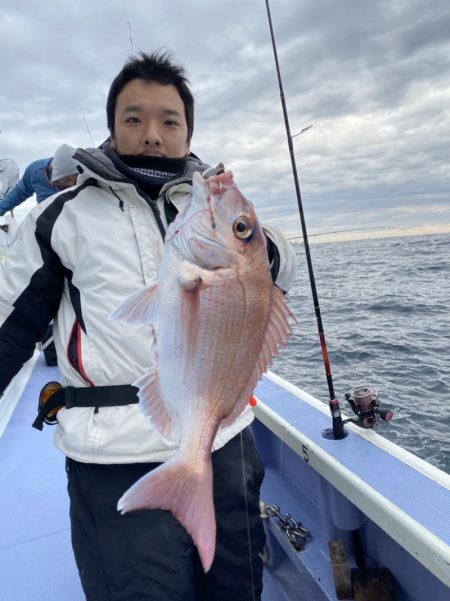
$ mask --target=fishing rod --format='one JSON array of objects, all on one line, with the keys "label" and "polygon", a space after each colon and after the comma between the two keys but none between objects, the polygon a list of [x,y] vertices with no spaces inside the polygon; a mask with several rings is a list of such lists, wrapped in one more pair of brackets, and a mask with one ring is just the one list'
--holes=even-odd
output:
[{"label": "fishing rod", "polygon": [[314,273],[309,246],[308,236],[304,214],[299,182],[292,139],[289,122],[277,52],[272,22],[269,4],[269,0],[265,0],[274,56],[280,92],[280,94],[291,161],[296,193],[301,223],[304,245],[308,268],[311,289],[312,293],[321,348],[330,398],[329,405],[332,418],[332,427],[334,439],[343,439],[346,435],[341,414],[339,403],[335,396],[330,364],[328,354],[322,321]]},{"label": "fishing rod", "polygon": [[129,38],[130,45],[131,55],[133,55],[133,44],[132,29],[131,25],[129,21],[127,21],[128,26],[129,30]]}]

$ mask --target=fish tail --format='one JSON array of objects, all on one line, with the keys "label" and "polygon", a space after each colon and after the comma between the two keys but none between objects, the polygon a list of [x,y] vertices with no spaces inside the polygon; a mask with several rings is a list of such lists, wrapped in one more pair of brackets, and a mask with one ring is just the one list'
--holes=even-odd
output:
[{"label": "fish tail", "polygon": [[216,525],[213,501],[212,480],[212,466],[210,461],[206,461],[200,464],[191,465],[175,456],[143,477],[127,490],[119,500],[117,507],[122,514],[135,510],[144,509],[158,509],[169,510],[184,527],[191,537],[196,546],[205,572],[209,571],[214,558],[216,539]]}]

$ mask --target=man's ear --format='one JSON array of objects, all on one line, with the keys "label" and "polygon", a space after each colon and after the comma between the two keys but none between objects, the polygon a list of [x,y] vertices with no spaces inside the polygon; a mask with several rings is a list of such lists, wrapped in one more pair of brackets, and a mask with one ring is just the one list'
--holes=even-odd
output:
[{"label": "man's ear", "polygon": [[190,151],[191,139],[188,139],[185,144],[185,155],[183,156],[188,156]]},{"label": "man's ear", "polygon": [[111,133],[109,137],[110,142],[111,146],[115,151],[116,149],[116,142],[113,134]]}]

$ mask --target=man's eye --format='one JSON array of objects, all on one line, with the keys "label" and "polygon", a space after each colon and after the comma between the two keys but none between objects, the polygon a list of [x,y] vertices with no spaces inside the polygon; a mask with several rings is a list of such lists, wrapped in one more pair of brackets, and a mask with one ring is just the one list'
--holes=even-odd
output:
[{"label": "man's eye", "polygon": [[166,125],[171,126],[177,126],[180,124],[176,121],[172,120],[168,120],[164,123],[166,123]]},{"label": "man's eye", "polygon": [[135,117],[130,117],[126,119],[126,122],[129,123],[139,123],[139,119]]}]

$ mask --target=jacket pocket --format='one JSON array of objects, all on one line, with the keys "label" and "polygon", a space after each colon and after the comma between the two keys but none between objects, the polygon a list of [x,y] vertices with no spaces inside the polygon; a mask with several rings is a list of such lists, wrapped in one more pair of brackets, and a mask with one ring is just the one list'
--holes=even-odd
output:
[{"label": "jacket pocket", "polygon": [[81,376],[89,386],[94,387],[94,383],[90,380],[85,371],[83,364],[82,349],[81,344],[82,330],[78,321],[75,320],[70,334],[67,346],[67,357],[70,364]]}]

